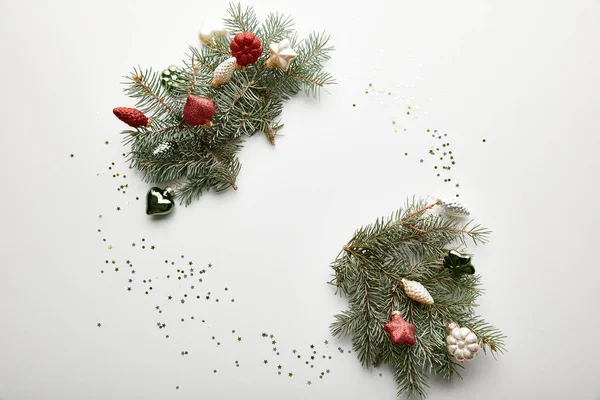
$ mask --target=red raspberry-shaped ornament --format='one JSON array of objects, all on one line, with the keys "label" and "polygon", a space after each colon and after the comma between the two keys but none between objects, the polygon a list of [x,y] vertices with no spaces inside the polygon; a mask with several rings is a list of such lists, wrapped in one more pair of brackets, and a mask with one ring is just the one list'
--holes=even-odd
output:
[{"label": "red raspberry-shaped ornament", "polygon": [[215,114],[216,110],[215,106],[212,100],[193,95],[188,95],[184,109],[184,120],[190,125],[194,126],[201,125],[206,128],[212,126],[211,117]]},{"label": "red raspberry-shaped ornament", "polygon": [[260,40],[251,32],[245,32],[236,34],[230,45],[232,56],[235,57],[239,66],[244,67],[257,61],[260,57],[262,53],[262,45]]},{"label": "red raspberry-shaped ornament", "polygon": [[145,116],[142,112],[134,108],[121,107],[113,108],[113,112],[116,117],[130,126],[136,128],[144,126],[149,126],[151,122],[149,118]]}]

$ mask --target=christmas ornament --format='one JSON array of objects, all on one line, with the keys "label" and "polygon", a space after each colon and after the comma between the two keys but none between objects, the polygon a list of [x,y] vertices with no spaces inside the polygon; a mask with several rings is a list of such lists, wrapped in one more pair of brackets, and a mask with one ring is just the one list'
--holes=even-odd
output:
[{"label": "christmas ornament", "polygon": [[216,110],[215,106],[212,100],[193,95],[188,95],[184,109],[184,119],[189,125],[194,126],[201,125],[205,128],[212,126],[211,117],[215,114]]},{"label": "christmas ornament", "polygon": [[199,38],[202,43],[206,45],[212,45],[213,41],[216,36],[227,36],[228,32],[225,28],[216,24],[204,24],[201,28],[199,32]]},{"label": "christmas ornament", "polygon": [[402,317],[400,311],[393,311],[390,315],[391,321],[384,324],[384,330],[390,335],[392,343],[395,345],[402,345],[413,346],[415,342],[415,338],[414,334],[415,330],[415,326],[412,324],[405,321]]},{"label": "christmas ornament", "polygon": [[460,204],[456,202],[441,202],[440,205],[442,209],[445,214],[451,217],[461,218],[466,217],[470,215],[470,213],[467,208],[464,207]]},{"label": "christmas ornament", "polygon": [[260,57],[262,53],[262,45],[260,40],[251,32],[237,33],[230,44],[230,49],[233,57],[235,57],[239,66],[244,67],[257,61]]},{"label": "christmas ornament", "polygon": [[182,86],[186,83],[186,74],[184,70],[173,65],[162,71],[161,76],[161,84],[168,90],[172,90],[177,89]]},{"label": "christmas ornament", "polygon": [[145,126],[146,127],[150,126],[151,120],[145,116],[142,112],[134,108],[121,107],[113,108],[113,112],[116,117],[130,126],[136,128]]},{"label": "christmas ornament", "polygon": [[421,303],[428,304],[435,304],[433,299],[425,287],[421,283],[414,281],[408,280],[403,278],[401,281],[404,287],[404,290],[407,296],[412,299]]},{"label": "christmas ornament", "polygon": [[285,39],[278,43],[271,43],[269,46],[270,53],[270,57],[266,63],[266,68],[271,69],[277,67],[283,71],[287,71],[291,62],[297,57],[297,53],[290,47],[290,43],[288,39]]},{"label": "christmas ornament", "polygon": [[146,215],[164,215],[168,214],[172,211],[174,207],[174,203],[172,199],[174,195],[174,191],[172,188],[168,187],[163,190],[157,187],[152,187],[148,192],[146,198]]},{"label": "christmas ornament", "polygon": [[449,324],[446,328],[449,334],[446,339],[448,353],[453,356],[459,361],[468,361],[473,359],[476,355],[480,348],[477,336],[469,329],[465,327],[459,327],[459,325],[453,322]]},{"label": "christmas ornament", "polygon": [[443,260],[444,267],[452,270],[458,273],[469,274],[475,274],[475,269],[471,262],[471,257],[467,255],[462,254],[455,250],[450,250]]},{"label": "christmas ornament", "polygon": [[173,146],[172,143],[165,141],[161,141],[156,147],[153,151],[152,154],[156,156],[162,155],[171,150]]},{"label": "christmas ornament", "polygon": [[212,87],[216,88],[220,86],[220,85],[229,81],[233,75],[234,71],[235,71],[237,62],[235,57],[230,57],[218,65],[213,74]]}]

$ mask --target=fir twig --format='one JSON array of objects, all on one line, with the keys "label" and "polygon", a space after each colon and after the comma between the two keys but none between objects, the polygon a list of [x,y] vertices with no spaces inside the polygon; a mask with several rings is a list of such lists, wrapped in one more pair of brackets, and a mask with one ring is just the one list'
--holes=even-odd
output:
[{"label": "fir twig", "polygon": [[[485,242],[490,231],[471,222],[464,223],[433,211],[438,202],[428,203],[414,199],[390,217],[377,219],[374,224],[360,228],[331,265],[335,275],[330,283],[348,297],[349,307],[334,317],[330,330],[334,336],[350,336],[359,361],[366,366],[388,363],[392,366],[399,394],[414,394],[422,397],[426,395],[428,373],[438,375],[447,380],[460,376],[459,369],[463,367],[450,356],[446,349],[446,327],[451,321],[470,329],[478,338],[484,352],[495,354],[504,352],[504,337],[500,331],[475,314],[476,300],[482,293],[479,275],[459,275],[444,267],[442,260],[453,243],[464,243],[466,238],[471,238],[475,244]],[[392,310],[399,310],[405,320],[415,325],[415,346],[393,346],[383,328]],[[431,305],[415,302],[405,294],[402,278],[421,282],[436,301]]]},{"label": "fir twig", "polygon": [[[128,158],[132,166],[140,171],[144,180],[157,184],[176,183],[176,193],[182,203],[187,205],[207,190],[237,189],[236,179],[241,167],[236,155],[246,137],[262,131],[273,146],[279,130],[284,126],[279,122],[284,103],[303,89],[308,93],[316,96],[323,86],[334,83],[333,78],[323,70],[323,64],[328,59],[333,48],[327,44],[329,37],[324,34],[310,34],[307,39],[299,41],[293,29],[292,17],[270,13],[263,22],[259,21],[252,7],[231,3],[224,23],[230,33],[253,32],[262,41],[263,53],[259,60],[243,70],[236,71],[230,81],[216,89],[211,86],[213,72],[221,62],[230,57],[230,37],[218,35],[199,49],[192,47],[180,70],[185,82],[174,87],[162,84],[161,74],[148,70],[135,69],[126,82],[125,94],[137,100],[136,106],[152,120],[150,126],[123,131],[123,144],[132,146]],[[182,117],[187,95],[195,95],[212,99],[216,107],[216,113],[212,118],[213,125],[209,128],[188,125]],[[269,56],[269,45],[287,38],[297,50],[298,56],[287,72],[266,69],[265,64]]]}]

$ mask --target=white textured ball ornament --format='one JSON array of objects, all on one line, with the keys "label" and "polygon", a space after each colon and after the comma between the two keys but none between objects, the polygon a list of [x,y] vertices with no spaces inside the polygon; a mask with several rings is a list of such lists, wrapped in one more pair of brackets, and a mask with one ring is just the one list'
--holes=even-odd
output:
[{"label": "white textured ball ornament", "polygon": [[403,278],[402,281],[406,295],[410,298],[421,303],[428,304],[434,304],[434,300],[428,291],[421,283],[414,281],[408,280]]},{"label": "white textured ball ornament", "polygon": [[237,63],[235,57],[230,57],[217,66],[214,72],[212,83],[212,87],[216,88],[230,80],[236,68]]},{"label": "white textured ball ornament", "polygon": [[457,323],[452,322],[445,328],[449,333],[446,339],[448,353],[453,356],[458,361],[468,361],[473,359],[477,354],[480,348],[477,336],[469,329],[465,327],[459,327]]}]

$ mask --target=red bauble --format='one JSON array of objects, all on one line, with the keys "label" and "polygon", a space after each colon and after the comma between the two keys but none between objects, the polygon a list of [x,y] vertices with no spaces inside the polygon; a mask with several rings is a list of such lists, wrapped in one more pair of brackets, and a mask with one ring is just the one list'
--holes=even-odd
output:
[{"label": "red bauble", "polygon": [[244,67],[249,64],[256,62],[260,57],[262,53],[262,47],[261,42],[252,32],[244,32],[236,34],[230,45],[232,56],[236,58],[238,65]]},{"label": "red bauble", "polygon": [[384,325],[384,330],[389,333],[393,344],[396,345],[404,345],[413,346],[415,342],[415,335],[414,337],[415,326],[412,324],[405,321],[402,317],[400,311],[393,311],[391,314],[391,321]]},{"label": "red bauble", "polygon": [[113,108],[113,112],[116,117],[130,126],[136,128],[150,125],[150,119],[147,117],[140,111],[134,108],[121,107]]},{"label": "red bauble", "polygon": [[215,106],[212,100],[193,95],[188,95],[184,109],[184,119],[188,124],[193,126],[202,125],[207,127],[212,125],[211,118],[216,112]]}]

